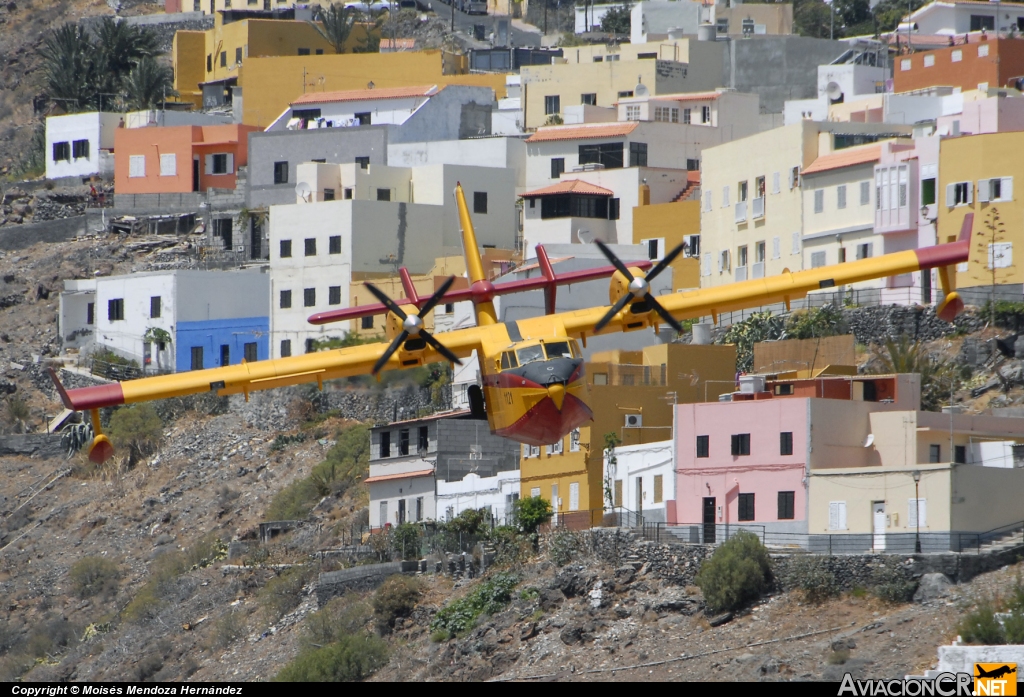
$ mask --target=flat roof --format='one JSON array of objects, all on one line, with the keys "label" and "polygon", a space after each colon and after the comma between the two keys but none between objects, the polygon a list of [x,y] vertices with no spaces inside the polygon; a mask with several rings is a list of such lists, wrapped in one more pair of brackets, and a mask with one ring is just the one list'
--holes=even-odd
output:
[{"label": "flat roof", "polygon": [[440,91],[437,85],[418,86],[339,91],[312,92],[304,94],[293,101],[291,105],[313,104],[354,101],[381,100],[431,96]]},{"label": "flat roof", "polygon": [[366,478],[363,483],[374,483],[399,479],[410,478],[418,478],[433,475],[434,471],[433,469],[428,469],[426,470],[420,470],[409,472],[375,476]]},{"label": "flat roof", "polygon": [[628,135],[638,126],[638,122],[614,122],[608,123],[583,124],[564,126],[549,126],[541,127],[532,135],[525,142],[542,142],[568,140],[602,138]]}]

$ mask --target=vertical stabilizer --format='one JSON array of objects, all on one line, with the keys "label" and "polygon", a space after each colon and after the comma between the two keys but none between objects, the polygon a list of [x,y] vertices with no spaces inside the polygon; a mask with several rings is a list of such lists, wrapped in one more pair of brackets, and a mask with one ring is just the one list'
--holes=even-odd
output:
[{"label": "vertical stabilizer", "polygon": [[463,247],[468,279],[473,296],[477,325],[479,326],[497,323],[497,315],[493,305],[494,287],[486,278],[471,218],[469,213],[461,183],[457,183],[455,194],[458,207]]}]

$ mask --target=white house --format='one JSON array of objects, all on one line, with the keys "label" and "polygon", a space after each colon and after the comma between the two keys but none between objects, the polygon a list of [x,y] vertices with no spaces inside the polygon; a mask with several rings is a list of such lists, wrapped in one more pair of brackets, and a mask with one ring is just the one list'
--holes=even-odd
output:
[{"label": "white house", "polygon": [[298,166],[297,204],[271,206],[269,223],[271,292],[271,355],[279,358],[312,350],[314,340],[341,335],[338,325],[311,326],[306,319],[315,312],[374,302],[370,297],[349,297],[352,276],[367,278],[394,274],[399,266],[406,266],[412,274],[427,273],[439,257],[462,254],[457,207],[452,193],[457,182],[463,182],[478,241],[484,248],[514,249],[517,235],[514,172],[508,168],[432,165],[411,168],[353,164],[341,165],[306,163]]},{"label": "white house", "polygon": [[441,517],[446,520],[454,518],[467,509],[487,509],[498,524],[510,524],[514,503],[519,499],[520,485],[520,470],[500,471],[495,476],[482,477],[475,473],[469,473],[460,481],[448,482],[438,478],[436,482],[436,509]]},{"label": "white house", "polygon": [[101,347],[138,362],[144,371],[178,371],[215,367],[269,358],[268,344],[269,322],[268,312],[269,276],[259,270],[229,271],[175,270],[66,281],[59,300],[58,332],[62,345],[88,352],[95,347]]},{"label": "white house", "polygon": [[103,112],[87,112],[47,117],[46,122],[46,178],[51,179],[70,177],[88,177],[96,175],[112,179],[114,172],[113,148],[115,131],[122,119],[122,114]]},{"label": "white house", "polygon": [[[997,18],[1000,14],[998,32],[1008,32],[1013,28],[1021,30],[1021,20],[1024,16],[1024,3],[1004,2],[978,2],[967,0],[955,1],[933,2],[920,7],[909,16],[914,32],[926,35],[952,35],[985,30],[992,31],[996,29]],[[906,20],[901,23],[900,31],[906,32]]]},{"label": "white house", "polygon": [[605,481],[609,483],[616,503],[627,509],[641,515],[646,522],[667,522],[666,510],[668,501],[674,509],[675,495],[675,470],[674,441],[667,440],[652,443],[630,446],[622,446],[615,448],[613,456],[616,462],[611,462],[607,452],[605,453],[604,470]]},{"label": "white house", "polygon": [[526,145],[523,137],[498,134],[471,139],[392,143],[387,144],[387,162],[390,167],[415,167],[427,165],[460,165],[508,169],[514,171],[516,194],[520,194],[525,186]]}]

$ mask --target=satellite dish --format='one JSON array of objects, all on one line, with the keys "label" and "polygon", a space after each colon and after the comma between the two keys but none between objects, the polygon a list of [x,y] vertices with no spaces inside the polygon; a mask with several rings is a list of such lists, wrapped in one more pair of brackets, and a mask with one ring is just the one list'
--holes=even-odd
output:
[{"label": "satellite dish", "polygon": [[837,83],[831,80],[826,87],[826,94],[832,103],[840,102],[843,98],[843,92],[841,86]]},{"label": "satellite dish", "polygon": [[874,442],[874,434],[872,433],[867,435],[867,437],[865,442],[863,446],[864,447],[866,448],[871,447]]},{"label": "satellite dish", "polygon": [[298,182],[295,187],[295,194],[305,202],[309,202],[311,199],[312,190],[310,185],[305,182]]},{"label": "satellite dish", "polygon": [[649,90],[646,85],[639,83],[634,87],[634,97],[645,97],[649,95]]},{"label": "satellite dish", "polygon": [[592,233],[586,230],[578,230],[577,235],[579,241],[584,244],[592,244],[594,241],[594,237]]}]

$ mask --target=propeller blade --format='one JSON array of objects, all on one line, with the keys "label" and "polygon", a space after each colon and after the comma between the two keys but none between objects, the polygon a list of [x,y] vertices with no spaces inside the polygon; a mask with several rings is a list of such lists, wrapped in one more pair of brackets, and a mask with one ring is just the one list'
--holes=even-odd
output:
[{"label": "propeller blade", "polygon": [[461,360],[451,351],[436,339],[428,332],[421,329],[420,336],[439,353],[451,362],[460,365],[462,364]]},{"label": "propeller blade", "polygon": [[365,282],[364,284],[371,293],[394,314],[404,321],[407,317],[406,313],[391,299],[385,294],[369,282]]},{"label": "propeller blade", "polygon": [[684,244],[680,244],[668,253],[651,271],[646,274],[645,279],[649,282],[662,272],[683,250],[685,245]]},{"label": "propeller blade", "polygon": [[635,279],[631,273],[621,260],[619,260],[605,244],[599,240],[595,240],[595,244],[597,245],[604,256],[614,265],[617,270],[625,276],[628,282],[630,282]]},{"label": "propeller blade", "polygon": [[380,371],[390,358],[406,339],[409,335],[407,331],[402,331],[388,347],[372,368],[371,374],[375,375]]},{"label": "propeller blade", "polygon": [[428,300],[424,306],[419,310],[418,314],[421,318],[426,316],[440,301],[448,291],[455,280],[455,276],[451,276],[441,286]]},{"label": "propeller blade", "polygon": [[650,293],[645,298],[645,302],[653,309],[671,326],[678,332],[682,333],[684,329],[680,322],[673,317]]},{"label": "propeller blade", "polygon": [[627,293],[620,298],[601,319],[594,327],[594,333],[598,332],[611,321],[618,312],[620,312],[625,305],[633,299],[632,293]]}]

